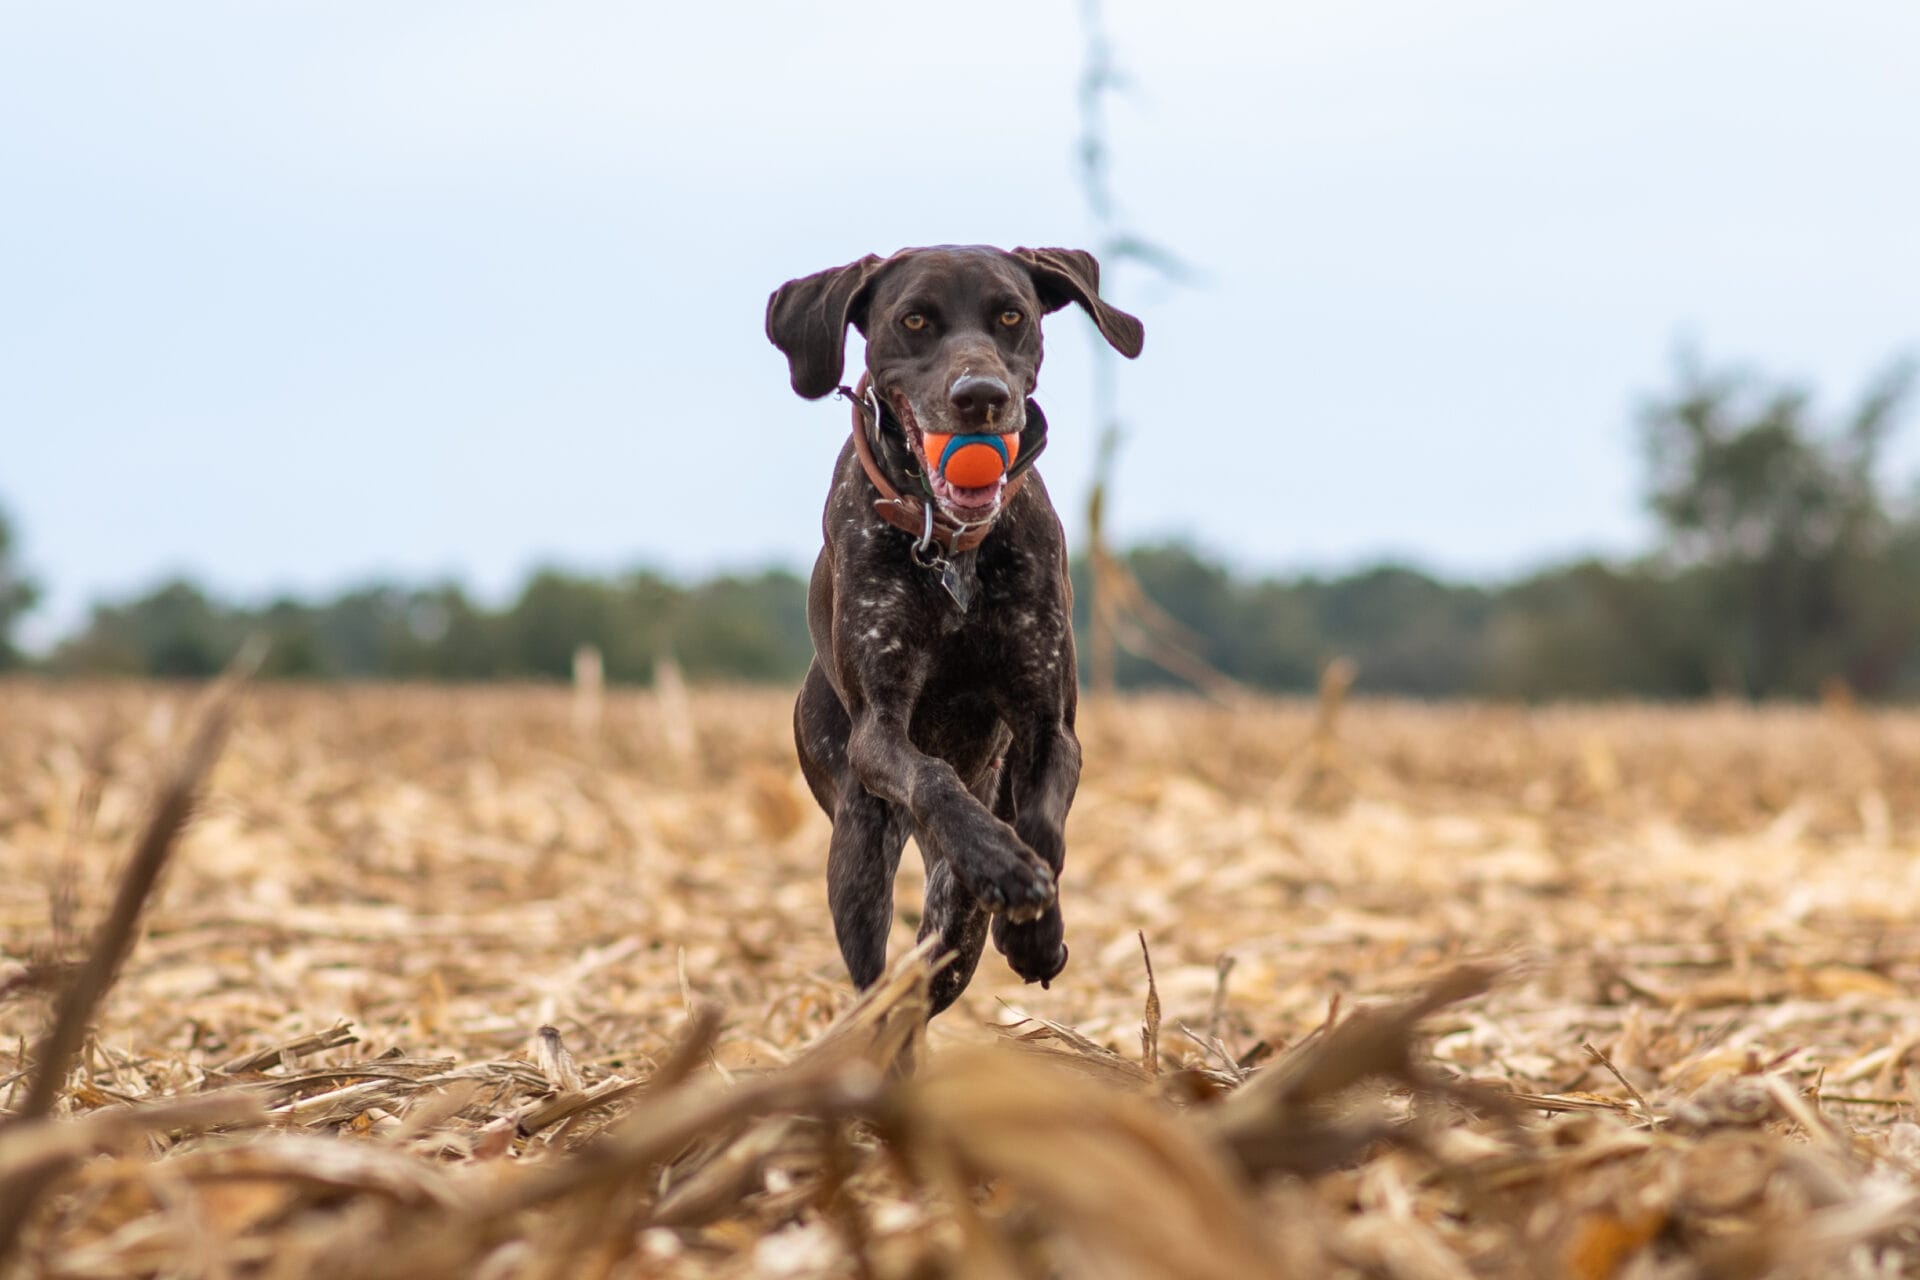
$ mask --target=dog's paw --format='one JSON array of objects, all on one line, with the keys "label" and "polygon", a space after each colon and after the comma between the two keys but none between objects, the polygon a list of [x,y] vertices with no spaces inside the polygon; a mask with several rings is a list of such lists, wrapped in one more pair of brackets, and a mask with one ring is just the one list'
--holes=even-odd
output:
[{"label": "dog's paw", "polygon": [[977,900],[997,919],[1020,923],[1038,920],[1056,901],[1056,883],[1051,869],[1030,855],[1009,861],[1008,865],[989,876],[976,889]]},{"label": "dog's paw", "polygon": [[992,932],[995,946],[1007,960],[1010,968],[1027,983],[1039,982],[1045,987],[1066,968],[1068,949],[1063,940],[1064,924],[1057,906],[1042,913],[1039,918],[1023,923],[1016,923],[1004,917],[994,919]]}]

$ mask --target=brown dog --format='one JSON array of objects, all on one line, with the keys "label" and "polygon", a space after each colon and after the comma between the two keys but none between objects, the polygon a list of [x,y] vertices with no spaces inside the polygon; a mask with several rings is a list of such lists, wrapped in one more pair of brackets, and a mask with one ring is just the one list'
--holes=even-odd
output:
[{"label": "brown dog", "polygon": [[[1107,342],[1130,358],[1142,349],[1142,325],[1098,298],[1098,263],[1081,251],[940,247],[866,259],[784,284],[768,301],[767,335],[789,360],[792,386],[802,397],[820,398],[840,385],[848,324],[867,337],[867,374],[854,409],[854,438],[841,451],[824,516],[825,543],[811,578],[808,620],[816,652],[795,709],[795,731],[802,772],[834,824],[828,861],[828,896],[838,943],[853,980],[863,988],[882,976],[893,913],[893,881],[906,837],[913,834],[928,868],[920,937],[936,936],[952,959],[933,979],[932,1012],[948,1007],[970,981],[989,929],[1016,974],[1046,984],[1068,960],[1056,885],[1064,860],[1063,825],[1077,785],[1081,756],[1074,730],[1077,684],[1067,552],[1060,522],[1032,465],[1045,442],[1046,420],[1031,399],[1042,359],[1040,318],[1074,302],[1089,312]],[[997,478],[954,470],[931,444],[951,439],[993,448],[1008,464]]]}]

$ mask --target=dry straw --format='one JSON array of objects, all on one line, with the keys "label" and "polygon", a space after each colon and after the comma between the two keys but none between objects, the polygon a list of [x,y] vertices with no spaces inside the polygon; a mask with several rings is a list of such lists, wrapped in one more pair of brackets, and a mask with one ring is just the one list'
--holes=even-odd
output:
[{"label": "dry straw", "polygon": [[1137,701],[1093,709],[1065,891],[1074,964],[1049,993],[1020,986],[990,955],[967,998],[928,1030],[923,1016],[928,956],[910,950],[917,871],[903,872],[896,965],[859,999],[844,989],[823,906],[821,822],[792,774],[780,699],[743,692],[597,693],[591,734],[567,691],[260,690],[215,765],[233,703],[200,709],[179,689],[0,685],[1,938],[0,1219],[9,1274],[60,1276],[648,1276],[1049,1277],[1890,1276],[1920,1273],[1920,1141],[1910,1067],[1920,1036],[1920,873],[1912,856],[1920,794],[1920,718],[1860,712],[1440,709],[1357,703],[1338,719],[1298,704]]}]

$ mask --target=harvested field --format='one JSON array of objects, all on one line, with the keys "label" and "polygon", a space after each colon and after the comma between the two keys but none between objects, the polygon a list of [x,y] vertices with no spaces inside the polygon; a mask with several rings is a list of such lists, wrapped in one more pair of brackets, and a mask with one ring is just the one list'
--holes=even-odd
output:
[{"label": "harvested field", "polygon": [[[1020,985],[990,951],[970,992],[921,1039],[914,960],[863,1002],[847,989],[824,910],[825,823],[798,782],[780,693],[613,694],[597,716],[560,690],[262,689],[252,693],[47,1119],[20,1119],[48,1012],[85,957],[200,697],[191,689],[9,685],[0,697],[0,1217],[24,1206],[11,1270],[43,1276],[612,1276],[1675,1277],[1920,1275],[1920,1001],[1920,715],[1831,709],[1504,709],[1355,704],[1330,728],[1304,703],[1222,709],[1170,699],[1090,707],[1064,889],[1072,964],[1049,992]],[[895,955],[910,950],[921,873],[911,852],[901,875]]]}]

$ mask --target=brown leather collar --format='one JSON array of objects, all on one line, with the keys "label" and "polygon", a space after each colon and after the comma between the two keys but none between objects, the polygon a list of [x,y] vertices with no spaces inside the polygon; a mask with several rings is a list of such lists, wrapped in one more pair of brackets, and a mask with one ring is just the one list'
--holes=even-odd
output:
[{"label": "brown leather collar", "polygon": [[[920,540],[930,536],[943,552],[953,554],[974,550],[985,541],[999,515],[1006,510],[1024,483],[1028,471],[1021,469],[1010,477],[1002,492],[999,507],[983,521],[964,524],[955,521],[933,501],[899,493],[879,466],[870,441],[867,414],[871,374],[863,374],[855,389],[840,389],[852,402],[852,435],[856,451],[867,477],[880,495],[873,503],[874,511],[886,522]],[[879,425],[876,421],[871,428],[877,434]]]}]

